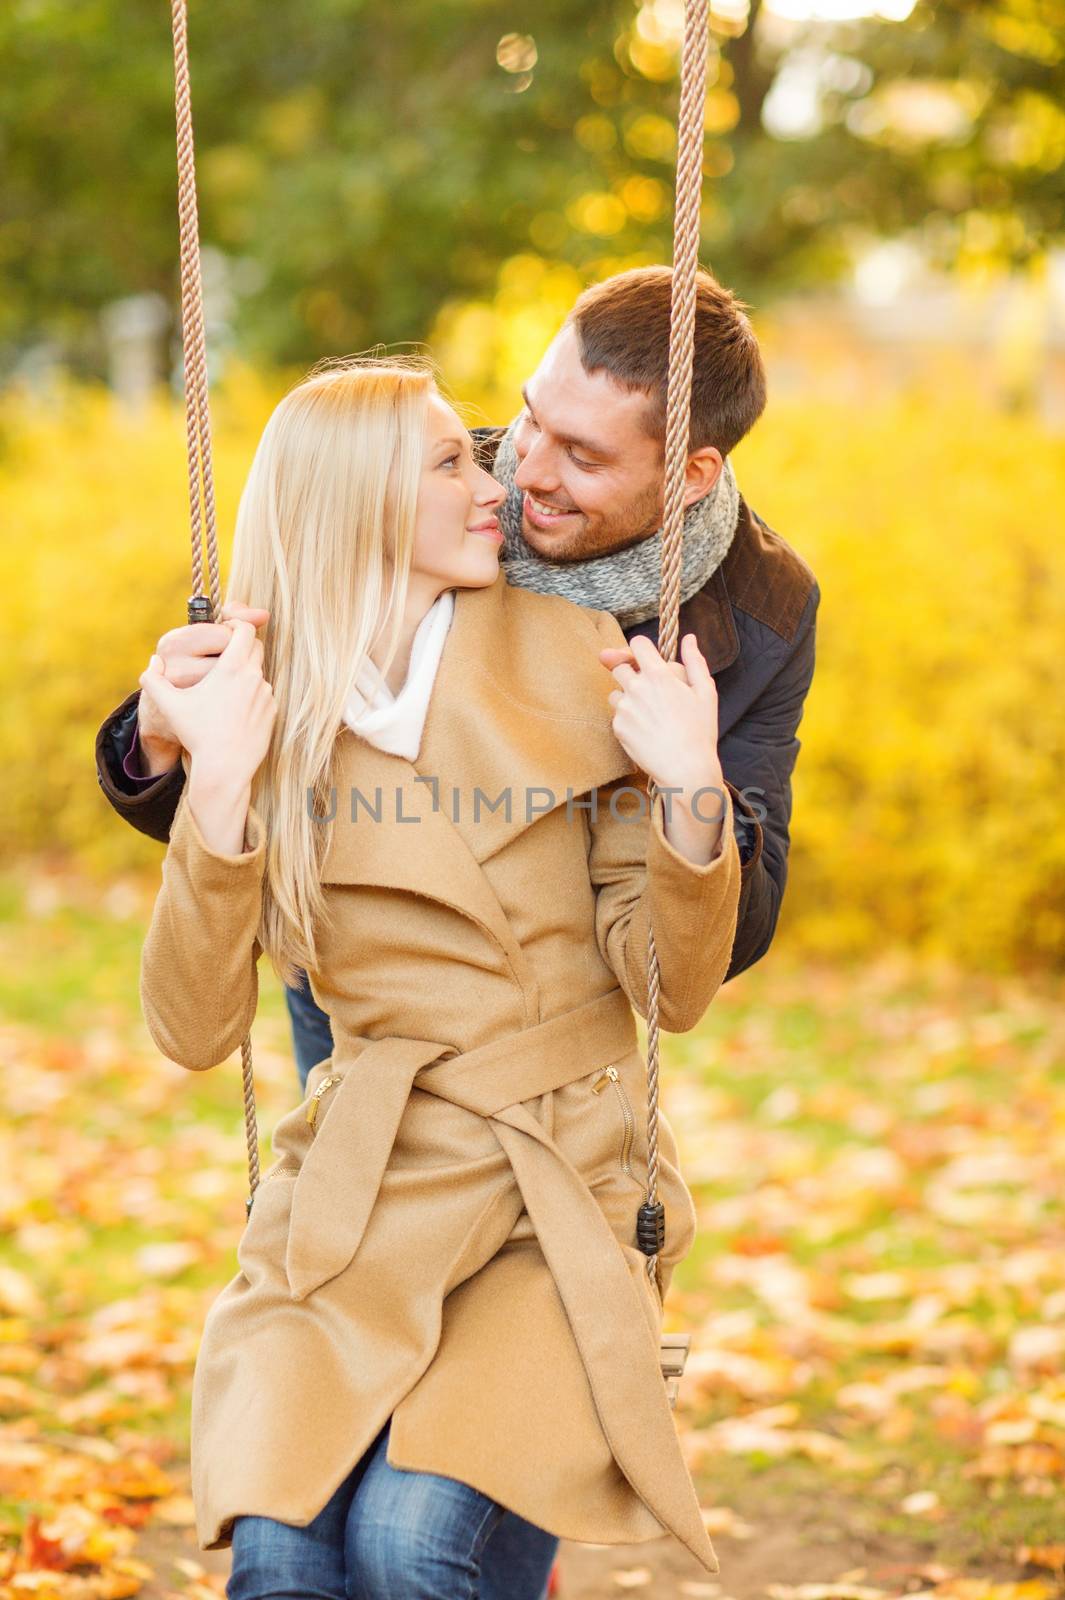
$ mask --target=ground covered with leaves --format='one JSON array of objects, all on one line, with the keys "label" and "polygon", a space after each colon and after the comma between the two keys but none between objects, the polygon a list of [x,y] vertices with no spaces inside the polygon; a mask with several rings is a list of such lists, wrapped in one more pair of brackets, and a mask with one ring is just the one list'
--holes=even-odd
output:
[{"label": "ground covered with leaves", "polygon": [[[724,988],[696,1033],[667,1039],[665,1104],[697,1202],[701,1233],[670,1289],[669,1321],[694,1335],[677,1418],[722,1572],[711,1581],[671,1539],[634,1547],[564,1546],[559,1600],[593,1600],[631,1589],[643,1595],[878,1600],[916,1592],[944,1600],[1049,1600],[1065,1590],[1065,1009],[1048,983],[974,977],[899,956],[853,971],[794,963],[778,953]],[[197,1343],[207,1305],[232,1273],[244,1213],[243,1133],[237,1059],[207,1074],[188,1074],[154,1052],[137,1012],[137,959],[148,904],[142,885],[118,880],[108,891],[40,872],[0,888],[0,979],[5,1107],[0,1137],[0,1600],[115,1600],[134,1595],[210,1600],[224,1592],[226,1554],[198,1551],[188,1488],[188,1400]],[[282,995],[268,972],[254,1042],[263,1137],[299,1094]]]}]

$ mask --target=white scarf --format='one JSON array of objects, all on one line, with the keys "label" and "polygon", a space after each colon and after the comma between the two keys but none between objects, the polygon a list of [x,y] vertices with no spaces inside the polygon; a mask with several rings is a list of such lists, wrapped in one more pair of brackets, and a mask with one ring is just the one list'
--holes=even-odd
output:
[{"label": "white scarf", "polygon": [[413,637],[408,675],[398,694],[394,696],[380,672],[368,656],[364,659],[343,715],[343,722],[356,733],[378,748],[414,761],[418,754],[431,693],[454,610],[454,590],[445,590],[422,618]]}]

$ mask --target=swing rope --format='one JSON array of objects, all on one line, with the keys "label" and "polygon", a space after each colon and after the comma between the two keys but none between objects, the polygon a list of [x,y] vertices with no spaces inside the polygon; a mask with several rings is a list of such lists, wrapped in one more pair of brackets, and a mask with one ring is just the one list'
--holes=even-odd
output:
[{"label": "swing rope", "polygon": [[[709,15],[708,0],[686,0],[678,122],[665,459],[664,512],[661,566],[658,648],[663,660],[673,661],[677,656],[683,536],[685,471],[688,456],[698,258],[699,250]],[[648,1003],[647,1007],[648,1165],[647,1198],[637,1214],[637,1243],[647,1257],[647,1272],[658,1283],[658,1253],[665,1240],[665,1213],[658,1196],[659,1011],[660,973],[653,928],[648,933]],[[660,787],[652,782],[648,789],[651,810]]]},{"label": "swing rope", "polygon": [[[192,594],[188,602],[188,623],[216,622],[222,605],[217,536],[196,182],[187,36],[187,0],[172,0],[172,25],[174,52],[183,361],[191,535]],[[249,1182],[246,1210],[249,1214],[261,1174],[250,1033],[241,1042],[243,1096]],[[203,537],[206,541],[209,594],[204,593]]]},{"label": "swing rope", "polygon": [[[658,648],[664,660],[673,662],[677,656],[684,514],[683,499],[689,440],[697,266],[699,249],[708,31],[708,0],[686,0],[678,124],[665,461],[664,508]],[[188,623],[217,621],[221,603],[193,132],[187,41],[187,0],[172,0],[177,148],[182,333],[192,560],[192,594],[188,602]],[[637,1242],[647,1257],[648,1276],[656,1277],[665,1234],[664,1208],[658,1198],[658,1136],[660,971],[652,928],[648,937],[647,1071],[648,1195],[637,1216]],[[243,1097],[249,1176],[248,1213],[261,1178],[250,1033],[241,1043]],[[209,595],[204,593],[204,542],[206,538]],[[659,786],[652,782],[648,791],[652,809]]]}]

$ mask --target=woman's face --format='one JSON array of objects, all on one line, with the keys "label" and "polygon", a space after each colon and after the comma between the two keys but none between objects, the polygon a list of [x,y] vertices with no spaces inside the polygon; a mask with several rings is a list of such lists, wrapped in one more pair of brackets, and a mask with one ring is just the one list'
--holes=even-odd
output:
[{"label": "woman's face", "polygon": [[432,394],[428,409],[422,474],[417,506],[412,574],[439,581],[441,588],[489,586],[498,576],[502,537],[496,517],[507,493],[488,472],[475,465],[470,437],[457,414],[439,394]]}]

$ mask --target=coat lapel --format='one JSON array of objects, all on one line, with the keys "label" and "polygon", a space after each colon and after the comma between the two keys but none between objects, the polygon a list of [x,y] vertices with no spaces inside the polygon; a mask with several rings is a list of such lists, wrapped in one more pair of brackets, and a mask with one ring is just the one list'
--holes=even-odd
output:
[{"label": "coat lapel", "polygon": [[418,781],[419,774],[408,760],[373,747],[347,729],[339,736],[334,773],[335,815],[322,825],[330,830],[320,873],[321,882],[400,890],[441,902],[475,921],[504,949],[518,970],[524,970],[525,960],[492,888],[440,803],[435,803],[432,785]]},{"label": "coat lapel", "polygon": [[614,735],[608,696],[617,684],[597,658],[601,642],[585,610],[557,596],[543,596],[510,585],[502,574],[487,588],[457,591],[452,631],[442,656],[417,763],[419,773],[440,779],[441,797],[457,788],[458,799],[448,795],[449,814],[475,860],[482,863],[550,809],[637,769]]},{"label": "coat lapel", "polygon": [[322,881],[400,889],[437,899],[476,920],[518,959],[521,953],[481,864],[549,809],[637,769],[613,733],[607,697],[616,684],[598,660],[598,636],[568,601],[511,588],[501,573],[490,587],[457,590],[454,616],[439,664],[416,762],[379,750],[345,727],[338,737],[330,811],[329,837],[320,873]]}]

